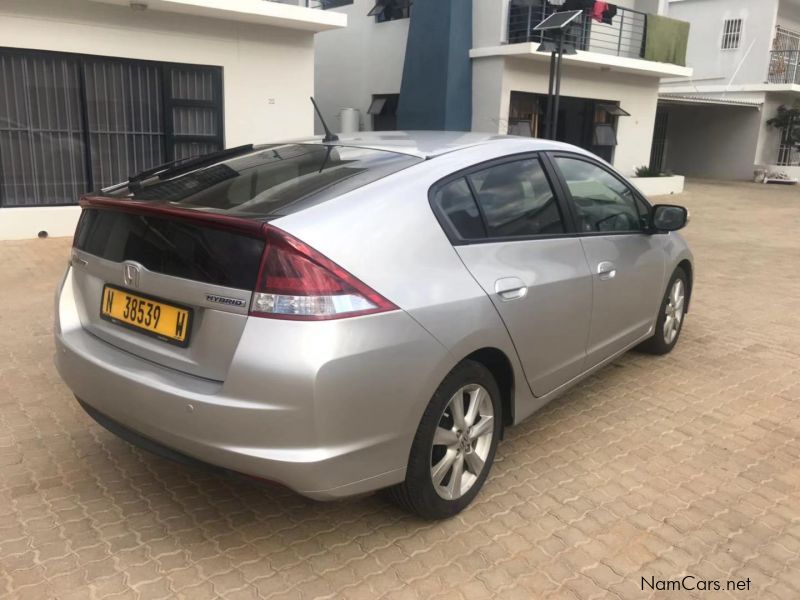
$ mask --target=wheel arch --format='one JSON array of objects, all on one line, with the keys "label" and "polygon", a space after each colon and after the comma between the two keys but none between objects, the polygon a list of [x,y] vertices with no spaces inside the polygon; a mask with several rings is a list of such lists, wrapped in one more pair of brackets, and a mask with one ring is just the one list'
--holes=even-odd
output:
[{"label": "wheel arch", "polygon": [[488,369],[494,378],[500,390],[503,415],[503,430],[514,423],[514,402],[515,384],[513,367],[506,353],[496,347],[485,347],[471,353],[463,359],[478,362]]}]

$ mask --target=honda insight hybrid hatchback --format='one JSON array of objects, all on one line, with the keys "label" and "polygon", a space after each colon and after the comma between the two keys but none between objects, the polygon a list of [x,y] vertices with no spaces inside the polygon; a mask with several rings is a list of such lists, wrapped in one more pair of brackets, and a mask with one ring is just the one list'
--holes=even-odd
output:
[{"label": "honda insight hybrid hatchback", "polygon": [[442,518],[458,513],[474,499],[488,476],[503,429],[520,422],[572,385],[633,347],[664,355],[677,344],[692,291],[692,255],[677,230],[687,224],[687,210],[671,205],[653,206],[616,170],[582,149],[540,140],[471,133],[393,133],[359,135],[327,143],[318,139],[236,149],[147,171],[99,194],[84,197],[69,265],[56,299],[56,367],[85,410],[102,425],[132,443],[173,458],[196,461],[283,484],[310,498],[333,499],[385,488],[397,502],[425,518]]}]

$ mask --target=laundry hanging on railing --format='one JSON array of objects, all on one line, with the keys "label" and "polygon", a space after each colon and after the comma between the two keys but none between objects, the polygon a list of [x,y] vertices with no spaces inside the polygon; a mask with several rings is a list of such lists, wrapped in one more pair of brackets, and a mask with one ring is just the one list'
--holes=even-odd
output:
[{"label": "laundry hanging on railing", "polygon": [[617,13],[617,6],[604,1],[595,1],[592,10],[592,16],[594,20],[609,25],[613,24],[613,20]]},{"label": "laundry hanging on railing", "polygon": [[658,15],[651,14],[646,17],[643,59],[650,61],[669,63],[680,66],[686,66],[686,56],[690,27],[690,23]]}]

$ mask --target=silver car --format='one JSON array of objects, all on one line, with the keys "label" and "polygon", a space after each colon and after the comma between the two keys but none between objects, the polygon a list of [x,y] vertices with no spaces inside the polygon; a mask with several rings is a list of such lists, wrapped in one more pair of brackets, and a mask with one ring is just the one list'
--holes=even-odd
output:
[{"label": "silver car", "polygon": [[504,428],[517,424],[574,384],[633,347],[664,355],[677,344],[693,288],[692,254],[677,231],[687,223],[687,210],[671,205],[653,206],[612,167],[581,149],[554,142],[474,133],[394,133],[360,135],[327,143],[317,139],[256,147],[248,146],[147,171],[97,196],[84,197],[69,265],[57,297],[55,332],[57,369],[88,414],[114,433],[153,452],[278,482],[314,499],[333,499],[385,488],[398,503],[428,519],[456,515],[474,499],[487,477]]}]

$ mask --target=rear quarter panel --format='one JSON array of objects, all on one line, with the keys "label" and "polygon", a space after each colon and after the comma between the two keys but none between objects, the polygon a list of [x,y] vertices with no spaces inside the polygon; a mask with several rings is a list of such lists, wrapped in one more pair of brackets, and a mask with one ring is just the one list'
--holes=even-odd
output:
[{"label": "rear quarter panel", "polygon": [[491,346],[500,350],[510,359],[515,379],[515,414],[528,414],[540,406],[528,387],[510,338],[491,301],[464,266],[433,213],[428,198],[429,188],[440,179],[454,172],[484,161],[515,153],[529,152],[540,148],[523,139],[481,145],[436,157],[333,200],[276,220],[271,223],[301,239],[343,267],[408,313],[447,349],[449,360],[443,365],[431,365],[431,384],[423,397],[409,399],[409,419],[415,428],[436,387],[457,363],[475,350]]}]

